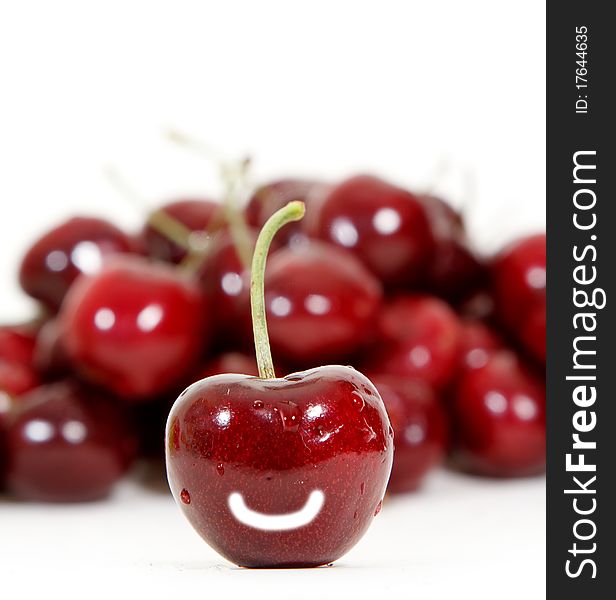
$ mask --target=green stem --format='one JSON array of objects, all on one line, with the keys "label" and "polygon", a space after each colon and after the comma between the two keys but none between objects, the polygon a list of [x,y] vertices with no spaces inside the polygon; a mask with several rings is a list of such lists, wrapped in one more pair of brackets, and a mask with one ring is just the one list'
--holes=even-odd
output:
[{"label": "green stem", "polygon": [[288,223],[301,220],[305,213],[305,204],[300,201],[292,201],[272,215],[264,225],[258,237],[253,255],[251,271],[251,286],[250,293],[253,330],[257,365],[260,379],[275,379],[275,374],[269,341],[267,326],[264,292],[264,285],[265,269],[267,256],[273,237],[282,227]]}]

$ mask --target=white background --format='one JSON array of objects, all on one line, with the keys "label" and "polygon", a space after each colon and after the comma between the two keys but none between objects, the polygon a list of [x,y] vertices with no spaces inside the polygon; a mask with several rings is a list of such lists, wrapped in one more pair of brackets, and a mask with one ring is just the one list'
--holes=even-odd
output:
[{"label": "white background", "polygon": [[[292,174],[339,178],[359,170],[372,171],[419,190],[434,184],[467,212],[470,230],[480,249],[491,252],[517,234],[545,228],[545,8],[543,2],[443,1],[172,1],[0,2],[0,322],[30,316],[34,306],[20,293],[15,278],[19,257],[30,241],[52,223],[74,212],[104,214],[129,228],[137,228],[144,214],[117,195],[102,176],[103,165],[116,164],[152,204],[182,193],[218,194],[221,187],[212,164],[167,143],[160,133],[171,126],[203,138],[226,158],[253,155],[255,179]],[[539,598],[544,596],[544,480],[502,483],[440,475],[425,493],[387,505],[364,541],[335,568],[310,572],[258,573],[234,570],[207,549],[182,521],[167,497],[143,493],[129,485],[111,503],[69,508],[0,504],[0,576],[3,592],[22,589],[18,597],[84,597],[99,591],[102,596],[128,597],[127,589],[146,598],[210,597],[238,589],[253,597],[375,597],[382,592],[418,598]]]}]

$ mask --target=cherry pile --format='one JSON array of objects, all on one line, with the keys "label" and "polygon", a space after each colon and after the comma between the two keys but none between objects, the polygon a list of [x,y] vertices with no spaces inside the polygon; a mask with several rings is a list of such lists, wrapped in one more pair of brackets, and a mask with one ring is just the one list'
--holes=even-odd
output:
[{"label": "cherry pile", "polygon": [[192,382],[217,373],[258,373],[252,347],[248,263],[259,229],[274,212],[294,199],[305,202],[306,218],[283,229],[269,255],[265,277],[265,307],[274,362],[286,373],[328,364],[351,365],[369,376],[383,399],[394,433],[394,465],[388,488],[389,493],[416,491],[429,471],[446,460],[454,468],[481,475],[499,477],[525,476],[541,472],[545,465],[545,234],[530,236],[511,243],[492,258],[479,255],[468,242],[463,217],[441,198],[413,193],[374,176],[359,175],[336,184],[303,180],[282,180],[260,187],[237,217],[244,227],[234,227],[219,203],[206,199],[184,199],[161,206],[150,214],[139,233],[130,233],[103,219],[79,215],[56,226],[33,243],[20,263],[19,280],[24,292],[40,302],[40,315],[34,322],[0,326],[0,489],[20,499],[43,501],[85,501],[105,497],[139,458],[163,457],[165,420],[177,395]]}]

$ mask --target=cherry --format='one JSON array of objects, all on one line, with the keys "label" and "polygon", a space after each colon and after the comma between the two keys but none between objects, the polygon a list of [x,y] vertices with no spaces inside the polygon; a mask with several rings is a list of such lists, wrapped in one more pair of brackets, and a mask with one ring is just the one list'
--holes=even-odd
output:
[{"label": "cherry", "polygon": [[546,290],[546,234],[538,234],[515,241],[502,251],[494,260],[491,268],[493,289],[498,315],[505,328],[538,360],[545,361],[545,333],[546,329],[545,318]]},{"label": "cherry", "polygon": [[434,241],[425,208],[419,198],[404,190],[372,176],[360,175],[349,179],[331,188],[320,203],[314,223],[314,235],[353,252],[384,283],[413,285],[421,280],[434,253]]},{"label": "cherry", "polygon": [[252,267],[251,303],[259,377],[226,374],[205,378],[186,389],[174,404],[166,426],[166,454],[169,483],[176,501],[197,532],[215,549],[235,564],[250,567],[308,567],[330,563],[350,549],[361,537],[380,508],[393,458],[393,435],[382,400],[372,382],[351,367],[333,366],[321,367],[279,378],[275,376],[265,321],[264,275],[266,254],[273,235],[285,223],[303,217],[303,203],[292,202],[268,219],[257,241]]},{"label": "cherry", "polygon": [[504,348],[504,343],[498,334],[485,324],[479,321],[462,321],[460,325],[461,327],[460,350],[460,361],[462,370],[480,368],[486,365],[491,355]]},{"label": "cherry", "polygon": [[[148,254],[153,257],[171,263],[178,264],[186,257],[187,247],[191,242],[189,238],[191,234],[195,236],[213,234],[225,224],[219,203],[210,200],[186,199],[176,201],[166,204],[150,215],[142,232],[143,241]],[[188,237],[183,245],[175,242],[162,232],[164,224],[160,227],[155,227],[152,221],[161,217],[161,212],[185,228]]]},{"label": "cherry", "polygon": [[438,197],[427,195],[421,198],[431,225],[432,231],[436,246],[426,274],[426,285],[428,290],[451,301],[455,301],[466,296],[472,291],[478,288],[487,278],[487,268],[483,266],[479,259],[469,246],[462,218],[451,206]]},{"label": "cherry", "polygon": [[[282,179],[263,185],[257,189],[246,206],[246,218],[249,224],[257,228],[261,228],[271,215],[291,201],[303,201],[309,210],[315,195],[325,187],[322,183],[314,180],[300,179]],[[277,237],[285,243],[303,234],[303,229],[300,223],[291,223],[284,228]]]},{"label": "cherry", "polygon": [[28,250],[22,261],[19,276],[21,286],[27,294],[41,301],[54,312],[58,309],[67,291],[80,273],[93,274],[100,270],[107,256],[114,254],[131,252],[133,248],[130,238],[120,230],[106,220],[90,217],[74,217],[47,232]]},{"label": "cherry", "polygon": [[106,496],[125,472],[134,450],[134,441],[124,414],[114,402],[97,391],[83,387],[73,382],[65,381],[42,386],[25,395],[6,421],[6,443],[8,459],[6,469],[6,485],[12,493],[23,499],[50,502],[71,502],[95,500]]},{"label": "cherry", "polygon": [[271,255],[265,275],[265,300],[269,334],[274,354],[296,364],[313,366],[316,360],[338,360],[357,349],[366,339],[381,303],[382,293],[380,283],[355,257],[334,247],[313,241],[306,244],[284,247]]},{"label": "cherry", "polygon": [[142,258],[133,256],[109,262],[98,275],[81,278],[68,294],[59,316],[61,341],[75,368],[83,374],[117,394],[133,400],[146,399],[168,390],[190,372],[206,346],[208,324],[203,296],[196,284],[169,265],[152,263]]},{"label": "cherry", "polygon": [[377,324],[378,346],[373,356],[368,358],[368,363],[374,372],[395,375],[421,380],[440,391],[450,382],[456,371],[460,349],[461,331],[459,319],[448,305],[438,298],[421,295],[400,295],[389,301],[381,311]]},{"label": "cherry", "polygon": [[545,466],[545,388],[543,382],[525,369],[512,352],[502,351],[490,356],[484,366],[466,371],[459,382],[453,396],[452,413],[455,435],[454,454],[460,464],[466,469],[479,474],[502,477],[531,475],[543,471]]},{"label": "cherry", "polygon": [[388,486],[388,492],[395,493],[410,492],[415,490],[420,486],[428,472],[441,463],[445,455],[448,436],[445,412],[433,390],[423,382],[393,376],[377,375],[371,377],[381,396],[387,410],[394,433],[395,445],[392,471]]}]

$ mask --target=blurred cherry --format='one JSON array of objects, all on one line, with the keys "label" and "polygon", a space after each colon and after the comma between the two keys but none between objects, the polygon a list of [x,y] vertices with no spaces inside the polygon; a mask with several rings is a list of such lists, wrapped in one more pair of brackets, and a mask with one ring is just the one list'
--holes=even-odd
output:
[{"label": "blurred cherry", "polygon": [[420,282],[434,254],[435,245],[425,208],[419,198],[409,192],[375,177],[360,174],[330,188],[320,203],[314,226],[314,235],[352,252],[384,283],[413,285]]},{"label": "blurred cherry", "polygon": [[[306,204],[307,212],[311,213],[312,200],[318,192],[324,188],[324,184],[316,180],[302,179],[281,179],[263,185],[256,190],[246,207],[246,219],[251,226],[260,229],[271,215],[291,201],[297,200],[302,201]],[[303,233],[302,223],[292,223],[280,231],[278,238],[279,242],[286,243],[293,238]]]},{"label": "blurred cherry", "polygon": [[194,282],[170,266],[160,263],[156,264],[139,257],[134,256],[112,261],[97,275],[80,279],[70,291],[60,313],[59,322],[62,343],[76,369],[89,378],[117,394],[133,400],[145,399],[161,394],[182,380],[200,358],[207,344],[208,316],[202,293]]},{"label": "blurred cherry", "polygon": [[479,321],[470,321],[466,320],[461,322],[460,353],[460,362],[462,370],[480,368],[486,365],[491,355],[504,348],[504,342],[497,333],[485,324]]},{"label": "blurred cherry", "polygon": [[382,375],[376,375],[369,377],[378,390],[387,410],[394,433],[394,459],[392,471],[387,490],[393,493],[409,492],[417,489],[427,474],[444,459],[448,436],[446,417],[444,410],[435,394],[429,386],[422,382],[401,377]]},{"label": "blurred cherry", "polygon": [[211,360],[201,369],[200,369],[195,381],[209,377],[214,375],[230,373],[244,373],[242,374],[257,376],[258,372],[256,361],[254,357],[240,352],[227,352],[219,355]]},{"label": "blurred cherry", "polygon": [[545,388],[543,382],[523,367],[514,354],[505,350],[490,356],[486,364],[480,368],[467,370],[462,376],[454,393],[452,407],[452,416],[455,432],[455,443],[454,454],[459,463],[466,469],[479,474],[504,477],[532,475],[543,471],[545,466]]},{"label": "blurred cherry", "polygon": [[55,379],[62,378],[71,373],[72,369],[69,358],[63,344],[61,337],[59,324],[57,318],[53,318],[48,320],[41,326],[36,339],[33,358],[33,363],[37,371],[46,379]]},{"label": "blurred cherry", "polygon": [[112,254],[132,252],[133,248],[130,238],[122,231],[106,220],[90,217],[74,217],[47,232],[32,245],[22,260],[19,277],[22,288],[32,297],[41,301],[54,312],[58,309],[67,291],[79,274],[84,273],[91,275],[100,271],[107,257]]},{"label": "blurred cherry", "polygon": [[421,197],[429,219],[435,243],[435,250],[426,273],[426,286],[429,291],[449,300],[454,301],[468,295],[473,290],[480,286],[487,278],[488,271],[469,246],[462,216],[443,200],[435,196],[427,195]]},{"label": "blurred cherry", "polygon": [[36,335],[36,329],[27,325],[5,325],[0,327],[0,360],[4,360],[8,362],[14,362],[27,365],[31,364],[34,350]]},{"label": "blurred cherry", "polygon": [[492,281],[497,313],[504,327],[538,360],[545,361],[545,333],[546,329],[545,318],[546,294],[546,234],[538,234],[517,240],[504,249],[494,260],[492,266]]},{"label": "blurred cherry", "polygon": [[[225,224],[219,203],[210,200],[200,199],[186,199],[168,203],[157,209],[156,214],[152,213],[142,232],[143,241],[148,254],[153,257],[171,263],[178,264],[186,257],[187,251],[185,246],[180,245],[163,233],[164,227],[154,227],[151,220],[158,217],[161,211],[185,228],[192,239],[185,240],[187,244],[193,243],[197,245],[205,243],[207,236],[214,233]],[[203,240],[197,240],[200,235]]]},{"label": "blurred cherry", "polygon": [[270,256],[265,276],[265,298],[270,341],[274,354],[282,359],[302,366],[334,360],[339,360],[356,350],[368,338],[381,302],[382,293],[380,283],[351,255],[336,248],[317,241],[312,241],[305,244],[280,249]]},{"label": "blurred cherry", "polygon": [[52,502],[71,502],[95,500],[106,496],[126,471],[134,450],[135,441],[123,411],[111,400],[99,392],[68,381],[41,386],[23,397],[17,407],[8,417],[6,427],[7,468],[6,481],[9,490],[21,499]]},{"label": "blurred cherry", "polygon": [[439,298],[423,295],[401,295],[390,300],[383,308],[379,316],[377,328],[378,344],[372,357],[367,358],[366,366],[374,372],[400,376],[422,380],[437,390],[441,390],[450,382],[456,371],[458,362],[462,332],[459,319],[449,306]]}]

